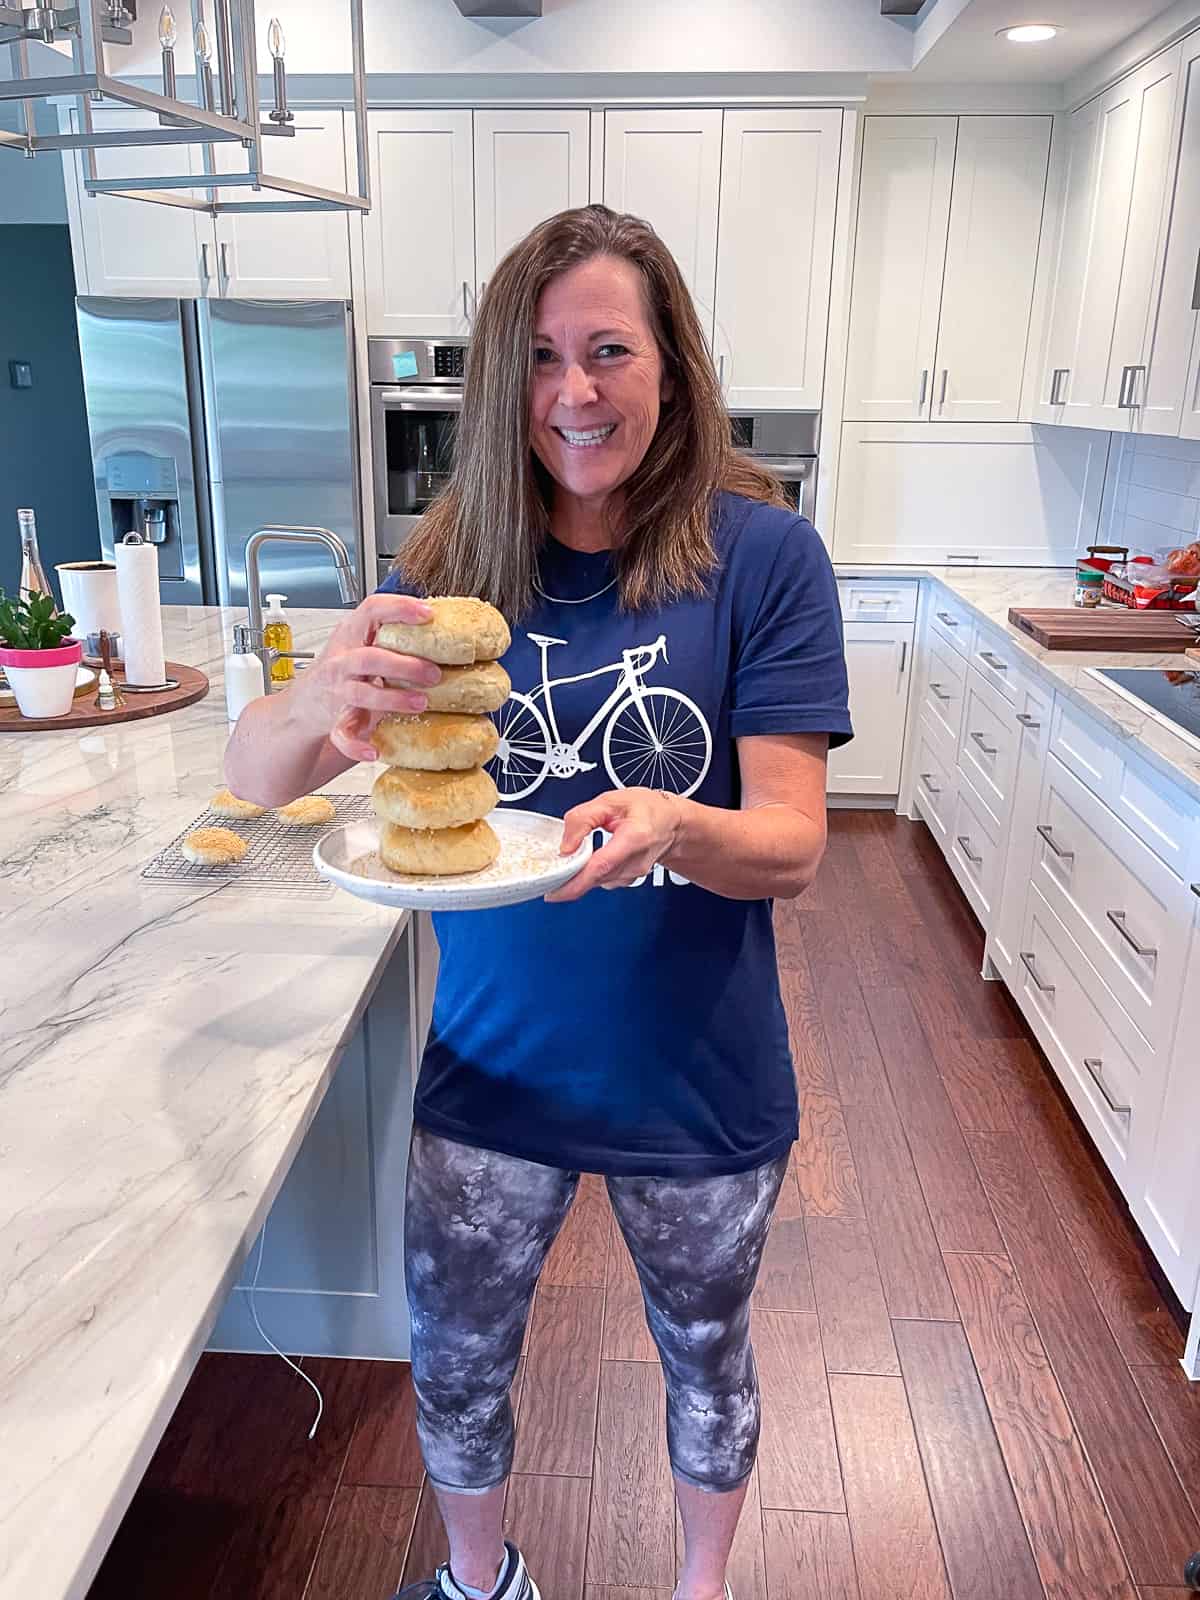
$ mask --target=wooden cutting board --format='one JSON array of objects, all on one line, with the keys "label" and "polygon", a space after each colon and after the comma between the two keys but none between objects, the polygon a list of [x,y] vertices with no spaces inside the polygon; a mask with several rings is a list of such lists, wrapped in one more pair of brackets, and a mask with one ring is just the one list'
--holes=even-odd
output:
[{"label": "wooden cutting board", "polygon": [[1196,615],[1187,613],[1073,608],[1037,609],[1011,608],[1008,615],[1009,622],[1047,649],[1169,652],[1182,652],[1200,643],[1196,634],[1181,625],[1177,617]]},{"label": "wooden cutting board", "polygon": [[[178,687],[155,693],[127,694],[123,707],[109,711],[100,711],[95,704],[95,691],[76,698],[71,711],[65,717],[50,719],[32,719],[23,717],[15,707],[0,708],[0,733],[42,730],[73,730],[153,717],[195,703],[207,694],[209,687],[208,677],[198,669],[177,662],[166,662],[168,676],[179,679]],[[113,677],[117,687],[124,687],[123,671],[119,668]]]}]

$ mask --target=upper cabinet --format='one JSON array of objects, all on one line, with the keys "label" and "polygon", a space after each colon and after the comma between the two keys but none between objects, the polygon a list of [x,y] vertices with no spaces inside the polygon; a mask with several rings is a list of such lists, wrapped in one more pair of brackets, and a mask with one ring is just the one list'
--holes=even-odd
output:
[{"label": "upper cabinet", "polygon": [[819,409],[822,404],[843,114],[836,110],[726,111],[721,172],[714,345],[729,404],[733,407]]},{"label": "upper cabinet", "polygon": [[589,197],[590,112],[584,111],[496,110],[474,112],[475,267],[480,291],[506,252],[540,222],[562,210],[587,204]]},{"label": "upper cabinet", "polygon": [[717,255],[717,226],[721,173],[722,111],[647,110],[605,113],[604,202],[615,210],[632,213],[650,222],[675,256],[694,299],[706,334],[712,335]]},{"label": "upper cabinet", "polygon": [[377,335],[462,335],[468,332],[476,298],[472,115],[471,111],[373,111],[368,118],[373,208],[363,219],[367,332]]},{"label": "upper cabinet", "polygon": [[1200,438],[1200,35],[1186,41],[1181,71],[1181,126],[1178,168],[1168,228],[1168,239],[1145,390],[1145,405],[1138,415],[1138,427],[1144,432]]},{"label": "upper cabinet", "polygon": [[[1034,418],[1088,428],[1129,431],[1146,420],[1147,378],[1176,149],[1176,104],[1182,48],[1180,44],[1151,60],[1069,118],[1065,199],[1049,335]],[[1156,385],[1155,411],[1174,408]]]},{"label": "upper cabinet", "polygon": [[851,420],[982,422],[1018,420],[1045,195],[1051,128],[1049,116],[871,117],[865,120],[844,415]]}]

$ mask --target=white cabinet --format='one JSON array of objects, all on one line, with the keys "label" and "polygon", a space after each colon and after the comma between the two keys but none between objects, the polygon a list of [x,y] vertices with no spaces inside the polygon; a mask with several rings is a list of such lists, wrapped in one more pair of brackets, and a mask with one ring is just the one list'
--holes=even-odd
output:
[{"label": "white cabinet", "polygon": [[405,111],[370,111],[368,118],[373,206],[363,220],[367,332],[378,335],[467,334],[476,294],[473,179],[472,116],[470,111]]},{"label": "white cabinet", "polygon": [[731,407],[817,409],[821,407],[829,312],[842,121],[839,110],[786,109],[765,111],[726,111],[724,120],[714,344]]},{"label": "white cabinet", "polygon": [[1040,685],[1023,688],[1011,713],[1020,736],[1009,821],[1008,842],[994,917],[989,932],[987,955],[1000,975],[1014,990],[1021,979],[1018,970],[1019,949],[1037,835],[1035,831],[1048,747],[1052,700],[1050,692]]},{"label": "white cabinet", "polygon": [[1200,37],[1185,42],[1185,54],[1180,75],[1182,109],[1179,160],[1167,237],[1167,246],[1143,405],[1137,414],[1139,432],[1200,438],[1200,224]]},{"label": "white cabinet", "polygon": [[1081,427],[1126,431],[1136,426],[1136,412],[1144,399],[1155,293],[1161,270],[1167,192],[1172,168],[1172,134],[1182,46],[1175,46],[1138,69],[1071,117],[1067,194],[1050,335],[1038,417]]},{"label": "white cabinet", "polygon": [[615,210],[638,215],[653,225],[675,257],[695,301],[706,333],[712,335],[716,272],[717,228],[721,163],[722,113],[718,110],[649,110],[605,112],[604,202]]},{"label": "white cabinet", "polygon": [[913,624],[907,623],[848,622],[844,626],[854,740],[830,754],[828,768],[828,792],[832,794],[893,796],[899,792],[907,703],[913,653]]},{"label": "white cabinet", "polygon": [[[233,298],[347,299],[351,296],[348,215],[343,210],[256,215],[224,212],[216,218],[217,268],[221,294]],[[294,137],[263,140],[263,167],[268,173],[340,192],[347,191],[347,165],[343,112],[336,110],[297,110]],[[245,152],[226,144],[214,146],[214,162],[217,172],[245,170]],[[264,189],[257,198],[285,200],[284,194]]]},{"label": "white cabinet", "polygon": [[852,298],[845,417],[856,420],[1014,421],[1018,418],[1047,178],[1051,118],[1028,116],[973,117],[869,117],[865,125]]},{"label": "white cabinet", "polygon": [[504,254],[538,223],[561,211],[586,204],[589,196],[589,111],[493,110],[474,112],[475,275],[480,291]]},{"label": "white cabinet", "polygon": [[[64,154],[64,171],[71,220],[77,287],[81,294],[97,296],[194,297],[216,291],[216,253],[212,218],[209,214],[179,206],[89,194],[83,189],[84,157],[82,151]],[[201,147],[195,145],[114,147],[96,152],[97,175],[102,178],[142,178],[203,171]],[[156,114],[124,109],[93,111],[93,125],[99,131],[159,127]],[[69,127],[77,132],[77,112],[70,112]]]}]

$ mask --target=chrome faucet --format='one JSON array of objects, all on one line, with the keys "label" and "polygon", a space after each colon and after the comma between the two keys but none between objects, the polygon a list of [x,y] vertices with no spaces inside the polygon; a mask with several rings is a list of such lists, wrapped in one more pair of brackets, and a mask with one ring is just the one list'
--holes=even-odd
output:
[{"label": "chrome faucet", "polygon": [[245,546],[245,565],[250,632],[254,642],[254,650],[263,664],[265,693],[273,692],[271,665],[277,659],[309,660],[315,652],[307,651],[279,651],[264,645],[259,554],[263,545],[272,541],[306,544],[320,544],[329,550],[333,558],[343,604],[355,605],[359,598],[350,552],[345,544],[336,534],[324,528],[287,525],[266,525],[252,534]]}]

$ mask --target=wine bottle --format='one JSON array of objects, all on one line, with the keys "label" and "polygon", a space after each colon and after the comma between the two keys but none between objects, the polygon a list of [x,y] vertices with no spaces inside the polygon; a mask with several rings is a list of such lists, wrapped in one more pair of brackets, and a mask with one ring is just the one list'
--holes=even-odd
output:
[{"label": "wine bottle", "polygon": [[34,510],[27,508],[17,510],[17,515],[22,551],[22,561],[19,586],[20,597],[27,599],[33,593],[53,594],[39,554]]}]

